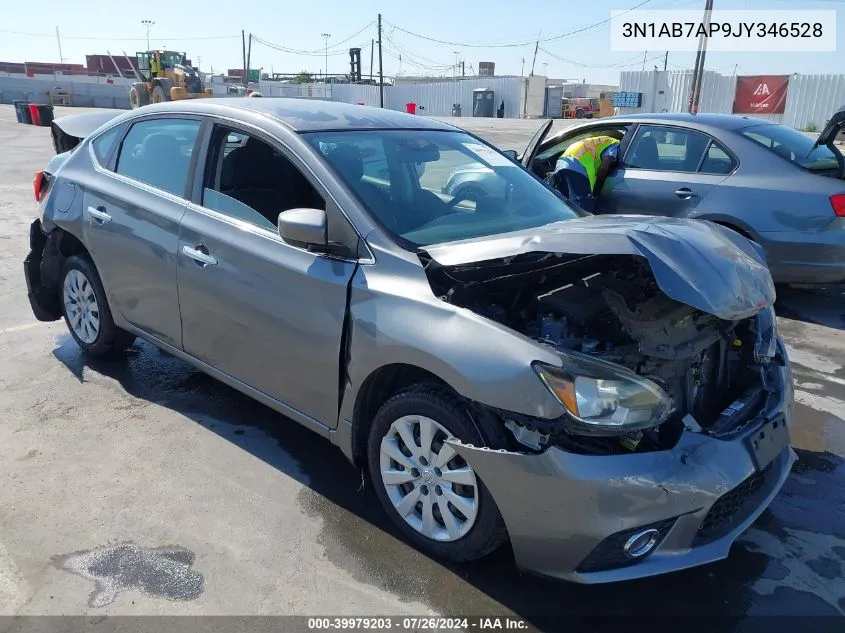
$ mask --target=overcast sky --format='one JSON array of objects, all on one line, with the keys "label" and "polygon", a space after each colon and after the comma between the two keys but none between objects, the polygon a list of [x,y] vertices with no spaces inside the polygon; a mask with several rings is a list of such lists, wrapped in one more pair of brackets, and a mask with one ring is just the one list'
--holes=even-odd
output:
[{"label": "overcast sky", "polygon": [[[263,40],[253,42],[251,66],[269,72],[324,71],[324,32],[329,34],[328,72],[348,72],[348,47],[361,46],[364,75],[370,71],[370,41],[376,37],[375,17],[381,11],[384,22],[384,66],[387,76],[400,71],[404,74],[452,75],[456,58],[465,62],[468,75],[477,69],[479,61],[495,61],[497,74],[519,74],[530,70],[534,52],[534,43],[503,47],[478,47],[473,45],[518,43],[560,35],[607,20],[611,10],[627,10],[644,0],[452,0],[386,1],[314,0],[310,2],[283,0],[209,0],[177,3],[172,0],[147,0],[142,3],[120,3],[91,0],[40,0],[32,5],[7,0],[0,26],[0,61],[59,62],[59,49],[54,26],[59,28],[63,61],[84,64],[86,53],[133,53],[146,48],[144,19],[156,22],[150,28],[150,45],[183,51],[205,71],[242,67],[241,28]],[[646,57],[646,68],[663,67],[663,51],[638,54],[611,52],[609,26],[605,23],[577,34],[541,44],[533,71],[557,78],[585,79],[594,83],[618,83],[620,70],[640,70]],[[706,69],[738,74],[845,73],[843,50],[845,0],[715,0],[716,9],[837,9],[837,53],[709,53]],[[649,0],[642,9],[703,9],[704,0]],[[669,53],[669,69],[691,68],[695,53]],[[462,45],[438,43],[420,36]]]}]

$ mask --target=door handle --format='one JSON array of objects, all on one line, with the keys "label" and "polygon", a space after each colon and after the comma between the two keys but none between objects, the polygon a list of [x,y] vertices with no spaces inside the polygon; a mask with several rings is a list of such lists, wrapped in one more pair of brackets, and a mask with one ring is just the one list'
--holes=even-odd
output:
[{"label": "door handle", "polygon": [[93,218],[99,224],[104,224],[111,221],[112,217],[105,211],[104,207],[96,207],[88,206],[87,211],[88,215]]},{"label": "door handle", "polygon": [[675,191],[675,195],[683,199],[687,199],[692,198],[698,196],[695,192],[688,188],[684,187],[679,189]]},{"label": "door handle", "polygon": [[192,259],[202,267],[209,265],[212,266],[218,264],[217,259],[208,253],[204,246],[200,246],[193,248],[186,245],[182,248],[183,254]]}]

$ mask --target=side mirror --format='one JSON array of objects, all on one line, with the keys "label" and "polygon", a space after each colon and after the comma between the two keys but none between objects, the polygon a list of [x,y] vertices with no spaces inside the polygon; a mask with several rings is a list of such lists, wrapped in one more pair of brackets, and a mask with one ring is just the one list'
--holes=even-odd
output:
[{"label": "side mirror", "polygon": [[297,246],[303,246],[309,250],[323,250],[328,246],[327,229],[327,218],[325,210],[309,208],[298,208],[280,212],[278,219],[278,231],[282,239]]},{"label": "side mirror", "polygon": [[519,156],[517,151],[515,150],[505,150],[501,152],[510,159],[515,162],[519,162]]}]

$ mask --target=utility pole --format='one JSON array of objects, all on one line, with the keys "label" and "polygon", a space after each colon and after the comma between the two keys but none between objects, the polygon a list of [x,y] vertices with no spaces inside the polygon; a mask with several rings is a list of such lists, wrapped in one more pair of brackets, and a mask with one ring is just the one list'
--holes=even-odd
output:
[{"label": "utility pole", "polygon": [[524,77],[524,69],[525,63],[525,59],[524,56],[521,60],[522,63],[520,76],[523,77]]},{"label": "utility pole", "polygon": [[538,40],[535,45],[535,49],[531,68],[530,75],[530,76],[534,76],[534,70],[539,44],[539,40]]},{"label": "utility pole", "polygon": [[248,86],[249,82],[249,70],[251,66],[251,52],[252,34],[250,33],[248,41],[247,57],[246,62],[246,67],[245,86],[249,87]]},{"label": "utility pole", "polygon": [[669,51],[666,51],[664,59],[664,69],[662,70],[666,71],[668,67],[668,61]]},{"label": "utility pole", "polygon": [[643,62],[642,71],[644,71],[647,58],[648,51],[645,51],[644,56]]},{"label": "utility pole", "polygon": [[373,39],[371,39],[371,50],[370,71],[369,76],[371,82],[373,79],[373,61],[374,57],[375,43]]},{"label": "utility pole", "polygon": [[400,52],[398,59],[399,63],[399,67],[398,76],[402,76],[402,56]]},{"label": "utility pole", "polygon": [[197,70],[200,70],[201,66],[201,56],[198,55],[197,58],[197,67],[196,65]]},{"label": "utility pole", "polygon": [[242,28],[242,52],[243,74],[243,84],[245,88],[247,85],[248,74],[247,71],[247,59],[246,48],[245,33]]},{"label": "utility pole", "polygon": [[465,61],[462,61],[461,64],[461,75],[462,77],[466,77],[465,66]]},{"label": "utility pole", "polygon": [[64,57],[63,59],[61,44],[59,30],[58,26],[56,26],[56,33],[59,53],[60,63],[64,64]]},{"label": "utility pole", "polygon": [[[707,38],[702,35],[699,38],[699,45],[696,58],[696,65],[694,71],[692,88],[689,101],[689,114],[698,114],[703,79],[706,55]],[[713,0],[706,0],[704,20],[705,29],[709,28],[713,7]]]},{"label": "utility pole", "polygon": [[379,12],[378,17],[378,41],[379,63],[379,86],[380,108],[384,107],[383,63],[382,50],[382,16]]},{"label": "utility pole", "polygon": [[324,82],[327,83],[327,56],[328,40],[332,35],[328,33],[323,33],[320,35],[324,38],[325,44],[325,52],[324,75]]},{"label": "utility pole", "polygon": [[150,49],[150,42],[149,37],[150,31],[150,27],[156,23],[154,21],[145,19],[140,22],[145,26],[146,30],[146,39],[147,51],[151,50]]}]

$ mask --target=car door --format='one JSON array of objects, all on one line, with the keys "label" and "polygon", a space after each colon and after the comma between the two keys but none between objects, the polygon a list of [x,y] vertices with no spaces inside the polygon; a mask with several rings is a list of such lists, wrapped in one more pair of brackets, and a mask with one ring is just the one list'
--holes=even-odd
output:
[{"label": "car door", "polygon": [[637,126],[623,156],[620,166],[612,172],[605,183],[598,202],[601,213],[660,215],[685,217],[720,183],[735,169],[736,163],[729,151],[706,133],[682,127],[645,124]]},{"label": "car door", "polygon": [[[335,427],[338,413],[340,360],[347,304],[347,287],[356,268],[357,235],[322,188],[293,155],[270,138],[232,126],[214,126],[203,150],[204,164],[195,184],[194,198],[182,220],[177,273],[182,322],[184,351],[252,388],[325,425]],[[283,242],[275,226],[280,212],[292,208],[327,207],[329,239],[341,244],[355,242],[345,257],[317,253]]]},{"label": "car door", "polygon": [[97,166],[98,177],[83,189],[83,241],[89,247],[109,297],[109,304],[119,323],[122,317],[130,324],[171,345],[181,348],[181,324],[176,279],[176,259],[180,221],[185,209],[185,198],[201,124],[199,119],[168,116],[146,118],[131,124],[116,150],[107,152],[108,131],[92,141],[92,154]]}]

